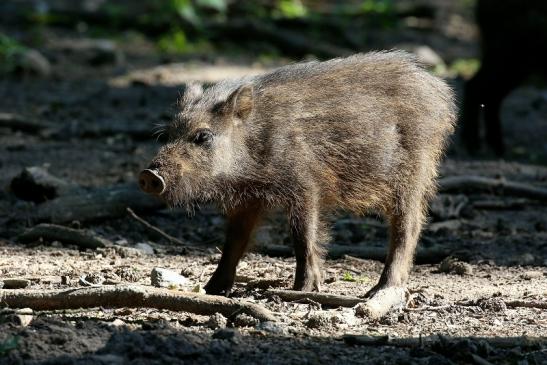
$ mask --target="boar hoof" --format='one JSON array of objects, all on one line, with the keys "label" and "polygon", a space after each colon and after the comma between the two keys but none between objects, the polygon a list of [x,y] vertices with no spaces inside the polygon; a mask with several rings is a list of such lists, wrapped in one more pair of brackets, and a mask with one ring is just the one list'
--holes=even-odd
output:
[{"label": "boar hoof", "polygon": [[315,291],[319,292],[321,284],[321,277],[320,273],[316,272],[312,272],[312,273],[304,277],[297,277],[294,284],[293,289],[299,291],[310,292]]},{"label": "boar hoof", "polygon": [[204,288],[206,293],[210,295],[218,295],[228,297],[231,293],[232,288],[233,284],[230,282],[215,280],[213,277],[205,286]]},{"label": "boar hoof", "polygon": [[407,290],[403,287],[391,286],[393,287],[385,287],[381,288],[375,287],[366,294],[367,300],[363,303],[358,304],[356,308],[356,313],[357,315],[374,319],[380,318],[392,310],[403,308],[406,303],[406,296]]}]

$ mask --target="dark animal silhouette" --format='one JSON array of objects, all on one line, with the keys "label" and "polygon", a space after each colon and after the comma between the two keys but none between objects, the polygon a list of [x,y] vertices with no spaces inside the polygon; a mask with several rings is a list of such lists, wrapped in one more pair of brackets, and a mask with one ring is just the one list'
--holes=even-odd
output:
[{"label": "dark animal silhouette", "polygon": [[462,118],[462,138],[469,152],[475,153],[481,148],[480,131],[480,116],[484,116],[486,142],[497,155],[503,155],[505,151],[500,113],[500,109],[503,99],[515,88],[533,74],[547,75],[547,1],[543,0],[478,0],[476,8],[476,16],[481,35],[481,68],[465,85]]}]

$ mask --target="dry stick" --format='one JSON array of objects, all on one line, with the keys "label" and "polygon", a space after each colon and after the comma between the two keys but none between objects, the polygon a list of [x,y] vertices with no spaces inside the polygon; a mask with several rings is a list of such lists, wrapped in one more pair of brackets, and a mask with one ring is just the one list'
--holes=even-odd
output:
[{"label": "dry stick", "polygon": [[510,195],[545,201],[547,201],[547,189],[523,183],[479,176],[468,175],[464,176],[460,176],[446,177],[439,180],[439,191],[442,192],[467,191],[481,191],[498,192],[502,194]]},{"label": "dry stick", "polygon": [[34,310],[52,310],[103,307],[113,308],[134,307],[145,307],[178,311],[184,311],[204,315],[210,315],[218,312],[228,317],[237,312],[244,313],[262,321],[276,321],[274,315],[268,310],[254,303],[218,296],[204,295],[193,293],[166,290],[130,284],[132,285],[100,286],[63,290],[6,290],[0,289],[0,303],[13,308],[30,308]]},{"label": "dry stick", "polygon": [[276,289],[269,289],[265,293],[270,296],[276,295],[286,301],[292,301],[308,299],[323,305],[334,307],[352,307],[366,300],[356,297],[314,292],[303,292],[290,290]]},{"label": "dry stick", "polygon": [[186,245],[188,244],[172,236],[155,226],[151,224],[142,218],[137,215],[131,208],[127,207],[127,211],[131,216],[133,218],[146,227],[152,231],[156,233],[170,241],[170,242],[175,243],[181,245]]}]

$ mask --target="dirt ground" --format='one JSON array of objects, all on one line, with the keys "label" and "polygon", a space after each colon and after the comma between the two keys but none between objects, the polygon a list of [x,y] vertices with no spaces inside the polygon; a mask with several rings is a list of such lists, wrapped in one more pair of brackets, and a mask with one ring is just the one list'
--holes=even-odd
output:
[{"label": "dirt ground", "polygon": [[[415,266],[410,279],[407,307],[374,321],[357,315],[354,308],[323,306],[312,300],[287,301],[270,294],[259,283],[273,278],[273,288],[291,288],[295,259],[250,252],[240,264],[234,298],[257,303],[275,313],[276,322],[260,322],[242,313],[227,317],[147,308],[98,308],[71,310],[33,311],[31,323],[21,323],[21,313],[7,307],[0,312],[0,364],[163,364],[167,363],[318,364],[334,363],[409,364],[546,364],[547,359],[547,205],[531,198],[477,192],[441,194],[433,205],[431,219],[420,243],[424,250],[440,247],[461,262],[458,267],[440,266],[443,256]],[[54,61],[52,75],[47,80],[26,75],[0,79],[0,113],[9,113],[50,125],[45,131],[31,132],[0,127],[0,280],[15,278],[29,279],[29,285],[19,290],[76,288],[94,280],[101,285],[133,283],[149,286],[152,268],[167,268],[188,278],[187,290],[204,285],[215,268],[222,248],[223,218],[214,207],[207,206],[191,215],[179,209],[139,213],[145,220],[191,245],[190,249],[159,237],[128,215],[100,221],[69,222],[71,226],[89,229],[114,243],[116,247],[83,250],[60,242],[35,242],[26,246],[16,240],[24,229],[38,223],[20,214],[38,209],[39,204],[17,199],[9,187],[12,179],[28,166],[44,166],[51,174],[89,189],[135,182],[135,175],[160,145],[146,134],[158,123],[168,122],[182,83],[193,79],[210,82],[223,78],[258,72],[276,65],[257,62],[252,58],[203,60],[187,59],[163,63],[142,41],[118,42],[125,59],[97,66],[62,42],[79,38],[73,33],[51,31],[43,51]],[[547,89],[526,85],[512,94],[504,105],[503,116],[510,153],[507,160],[470,159],[453,146],[442,168],[442,177],[474,175],[505,179],[547,189],[547,167],[542,156],[547,156]],[[378,279],[383,263],[349,256],[326,260],[324,293],[361,297]],[[356,217],[343,214],[332,218],[334,244],[346,247],[385,247],[387,236],[385,224],[375,217]],[[257,232],[256,246],[289,245],[284,218],[275,212]],[[369,344],[354,345],[342,339],[347,334],[374,336]],[[533,308],[514,304],[522,302],[540,304]],[[462,81],[451,80],[457,90]],[[457,213],[448,209],[459,204]],[[525,163],[532,155],[535,164]]]}]

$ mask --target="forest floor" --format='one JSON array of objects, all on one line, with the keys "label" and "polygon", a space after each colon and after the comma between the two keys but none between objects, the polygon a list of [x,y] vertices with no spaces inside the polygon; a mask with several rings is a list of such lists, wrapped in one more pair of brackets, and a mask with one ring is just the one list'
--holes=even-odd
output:
[{"label": "forest floor", "polygon": [[[246,364],[327,363],[409,363],[432,364],[473,363],[546,364],[547,356],[547,204],[533,198],[480,191],[441,193],[432,206],[432,217],[421,239],[422,252],[441,252],[414,266],[410,279],[407,307],[376,320],[359,317],[354,308],[322,305],[313,299],[287,300],[268,292],[268,288],[289,289],[294,274],[295,258],[270,256],[265,249],[247,254],[239,266],[234,299],[256,303],[274,313],[275,321],[261,322],[246,314],[204,315],[163,309],[94,307],[85,309],[20,311],[8,308],[0,310],[0,364],[85,364],[242,363]],[[88,229],[113,243],[111,247],[88,249],[49,240],[21,244],[16,236],[36,223],[32,213],[43,205],[17,199],[10,182],[27,166],[41,166],[53,175],[87,189],[135,183],[136,175],[160,145],[146,133],[157,123],[168,122],[182,83],[191,80],[213,82],[222,78],[260,72],[275,65],[254,62],[254,58],[202,60],[189,59],[159,66],[145,45],[126,44],[119,47],[126,56],[122,66],[116,61],[97,66],[79,52],[71,53],[67,33],[51,31],[48,57],[55,60],[51,78],[10,77],[0,81],[0,114],[46,125],[34,129],[0,128],[0,282],[9,283],[9,278],[25,279],[19,291],[73,289],[91,283],[93,287],[132,283],[150,287],[153,268],[167,268],[188,278],[183,290],[191,291],[207,282],[219,259],[223,233],[223,216],[209,205],[191,215],[177,208],[137,212],[144,220],[190,245],[179,245],[159,236],[126,213],[109,219],[62,222],[72,227]],[[442,167],[442,177],[478,175],[547,188],[547,167],[544,159],[547,130],[547,90],[529,86],[513,92],[503,109],[510,160],[470,159],[454,146]],[[382,262],[354,257],[355,248],[386,247],[387,236],[386,224],[375,217],[356,217],[344,214],[333,218],[333,241],[337,247],[346,247],[348,254],[325,260],[323,293],[360,297],[379,279]],[[278,245],[289,246],[284,216],[275,212],[257,232],[257,248]],[[356,346],[343,335],[370,335]],[[446,265],[449,254],[461,264]],[[531,155],[535,164],[525,163]]]}]

